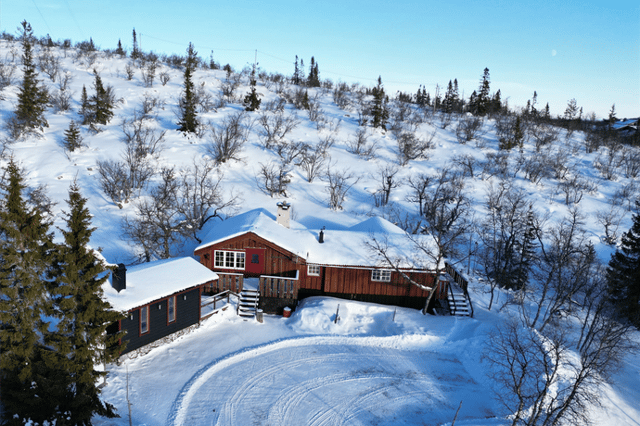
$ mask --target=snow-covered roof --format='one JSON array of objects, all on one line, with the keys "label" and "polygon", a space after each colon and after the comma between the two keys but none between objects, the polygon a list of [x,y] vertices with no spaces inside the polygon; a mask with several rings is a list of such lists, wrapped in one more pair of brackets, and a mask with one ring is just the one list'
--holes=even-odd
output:
[{"label": "snow-covered roof", "polygon": [[191,257],[183,257],[150,262],[128,267],[126,274],[126,288],[118,293],[111,285],[109,280],[103,284],[104,295],[114,309],[120,311],[126,311],[141,306],[183,290],[218,279],[218,275]]},{"label": "snow-covered roof", "polygon": [[[290,220],[290,229],[277,223],[274,215],[264,209],[255,209],[218,223],[205,237],[202,244],[196,248],[196,251],[235,237],[250,232],[294,254],[306,259],[308,263],[328,265],[359,266],[384,266],[365,244],[373,235],[379,241],[385,241],[389,248],[390,258],[401,259],[400,266],[410,268],[435,269],[435,265],[415,250],[414,244],[408,239],[405,231],[385,219],[378,217],[371,217],[349,228],[343,229],[324,229],[324,243],[318,243],[320,229],[312,230],[295,221]],[[433,239],[429,236],[414,236],[426,244],[434,244]]]}]

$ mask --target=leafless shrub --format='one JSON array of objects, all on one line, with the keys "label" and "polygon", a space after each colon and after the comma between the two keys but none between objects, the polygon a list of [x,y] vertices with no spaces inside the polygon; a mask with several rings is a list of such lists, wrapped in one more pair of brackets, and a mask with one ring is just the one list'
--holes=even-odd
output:
[{"label": "leafless shrub", "polygon": [[324,111],[320,107],[319,101],[317,96],[316,96],[309,100],[307,106],[309,120],[316,123],[323,120],[324,116]]},{"label": "leafless shrub", "polygon": [[213,158],[216,163],[222,163],[231,160],[239,161],[241,152],[248,137],[249,129],[246,125],[245,120],[246,116],[243,110],[226,116],[220,125],[209,123],[209,128],[210,138],[206,148],[208,154]]},{"label": "leafless shrub", "polygon": [[166,71],[162,71],[159,75],[160,83],[161,81],[162,86],[165,86],[170,80],[170,76],[168,72]]},{"label": "leafless shrub", "polygon": [[164,110],[167,101],[162,100],[158,97],[146,91],[143,95],[143,99],[141,105],[141,109],[140,111],[142,118],[150,117],[153,112],[159,109]]},{"label": "leafless shrub", "polygon": [[57,82],[58,88],[51,93],[50,100],[51,104],[55,111],[59,112],[63,112],[71,110],[71,99],[73,94],[68,87],[73,79],[73,75],[68,72],[63,73],[65,74],[59,74],[57,78]]},{"label": "leafless shrub", "polygon": [[423,159],[428,158],[428,150],[433,148],[433,140],[435,137],[436,132],[435,130],[423,140],[418,137],[415,132],[405,131],[402,130],[393,132],[396,138],[398,147],[398,160],[401,166],[407,165],[410,161],[422,158]]},{"label": "leafless shrub", "polygon": [[378,180],[379,186],[374,194],[374,200],[376,207],[380,207],[385,206],[389,203],[391,191],[399,186],[399,184],[395,178],[400,169],[393,165],[388,165],[378,168],[377,173],[372,177]]},{"label": "leafless shrub", "polygon": [[627,183],[622,185],[614,194],[611,201],[612,205],[621,206],[626,205],[626,211],[632,211],[634,204],[635,199],[638,197],[639,191],[638,185],[635,181],[631,181]]},{"label": "leafless shrub", "polygon": [[135,69],[132,63],[130,62],[126,64],[125,69],[125,73],[127,80],[131,81],[135,73]]},{"label": "leafless shrub", "polygon": [[484,124],[483,117],[474,116],[470,114],[466,115],[462,115],[459,119],[456,128],[456,136],[459,143],[464,144],[473,140],[480,136],[480,132]]},{"label": "leafless shrub", "polygon": [[157,57],[151,53],[150,55],[153,55],[149,60],[145,61],[145,66],[141,67],[142,79],[145,87],[152,87],[154,82],[158,65]]},{"label": "leafless shrub", "polygon": [[258,120],[261,127],[258,133],[263,146],[266,149],[272,149],[277,144],[283,143],[288,133],[289,133],[298,126],[300,122],[298,118],[295,114],[286,115],[283,113],[271,114],[273,113],[263,112]]},{"label": "leafless shrub", "polygon": [[121,207],[123,203],[127,203],[133,195],[145,187],[147,183],[154,173],[153,168],[147,158],[139,157],[133,148],[133,145],[129,145],[126,150],[123,156],[124,161],[116,161],[110,160],[98,161],[97,165],[100,178],[100,186],[105,193],[113,202]]},{"label": "leafless shrub", "polygon": [[281,142],[273,145],[273,148],[280,158],[282,163],[289,164],[294,164],[298,158],[302,156],[306,149],[307,145],[302,142]]},{"label": "leafless shrub", "polygon": [[346,143],[347,147],[347,151],[353,154],[357,155],[366,160],[369,160],[375,158],[376,147],[375,143],[369,143],[366,128],[359,128],[356,132],[354,139],[349,139]]},{"label": "leafless shrub", "polygon": [[281,162],[277,164],[272,163],[264,164],[260,163],[261,168],[260,169],[256,181],[260,190],[272,197],[275,196],[282,196],[287,197],[287,187],[291,180],[290,174],[292,170],[291,165]]},{"label": "leafless shrub", "polygon": [[603,238],[603,242],[612,246],[616,245],[618,238],[618,232],[621,222],[624,218],[624,213],[621,207],[612,203],[608,209],[599,210],[596,214],[597,221],[604,227],[605,236]]},{"label": "leafless shrub", "polygon": [[327,183],[326,191],[329,195],[328,205],[333,210],[342,210],[345,199],[348,192],[359,180],[359,178],[354,179],[354,175],[346,170],[332,170],[330,166],[328,166],[324,179]]},{"label": "leafless shrub", "polygon": [[59,56],[53,54],[48,50],[44,50],[38,57],[38,65],[39,69],[51,79],[51,81],[56,81],[61,68]]},{"label": "leafless shrub", "polygon": [[205,113],[212,111],[216,108],[216,104],[214,101],[214,97],[211,92],[206,90],[205,86],[205,82],[202,82],[197,86],[194,94],[195,102],[199,107],[200,112]]},{"label": "leafless shrub", "polygon": [[509,168],[510,170],[509,161],[509,151],[500,151],[496,153],[487,153],[486,158],[482,165],[483,169],[482,170],[483,179],[495,176],[505,178],[509,177]]},{"label": "leafless shrub", "polygon": [[241,74],[232,73],[231,68],[227,69],[226,79],[222,81],[221,88],[221,92],[222,96],[220,100],[231,104],[234,100],[235,93],[237,89],[241,83]]},{"label": "leafless shrub", "polygon": [[594,161],[593,165],[600,173],[604,179],[612,181],[617,179],[617,168],[620,163],[616,150],[612,148],[603,148],[602,150]]},{"label": "leafless shrub", "polygon": [[183,218],[184,223],[183,234],[190,236],[200,243],[202,242],[197,236],[197,232],[201,230],[210,219],[233,213],[237,207],[240,201],[239,195],[232,193],[225,195],[222,187],[224,176],[223,172],[209,162],[204,161],[198,162],[194,160],[193,167],[182,169],[180,173],[179,198],[176,208]]},{"label": "leafless shrub", "polygon": [[15,64],[7,64],[0,61],[0,91],[14,83],[14,75],[16,68]]},{"label": "leafless shrub", "polygon": [[574,204],[578,204],[582,199],[584,192],[595,192],[597,189],[597,185],[584,178],[577,174],[576,174],[567,179],[561,181],[558,186],[558,190],[564,193],[565,197],[565,205]]},{"label": "leafless shrub", "polygon": [[557,141],[559,132],[555,126],[542,122],[532,123],[529,129],[530,135],[534,142],[536,147],[536,151],[540,151],[543,146],[547,146],[552,144]]},{"label": "leafless shrub", "polygon": [[121,126],[123,134],[122,140],[134,151],[136,157],[144,158],[148,156],[153,157],[157,157],[162,150],[166,129],[158,134],[155,129],[152,128],[147,121],[135,115],[131,120],[124,119]]},{"label": "leafless shrub", "polygon": [[622,171],[625,176],[630,179],[636,179],[640,174],[640,149],[637,147],[624,145],[620,147],[619,154],[619,164]]},{"label": "leafless shrub", "polygon": [[320,176],[322,170],[327,160],[326,152],[317,144],[315,149],[308,145],[309,144],[305,144],[298,164],[305,173],[306,180],[310,183],[316,178]]},{"label": "leafless shrub", "polygon": [[263,112],[279,113],[283,113],[286,104],[286,100],[279,96],[273,100],[264,102],[261,104]]},{"label": "leafless shrub", "polygon": [[348,95],[350,91],[348,84],[344,83],[337,83],[333,91],[333,100],[337,106],[343,109],[347,108],[350,104]]},{"label": "leafless shrub", "polygon": [[476,158],[468,154],[460,155],[452,158],[452,163],[461,171],[463,176],[466,177],[474,178],[474,172],[477,165],[477,161]]}]

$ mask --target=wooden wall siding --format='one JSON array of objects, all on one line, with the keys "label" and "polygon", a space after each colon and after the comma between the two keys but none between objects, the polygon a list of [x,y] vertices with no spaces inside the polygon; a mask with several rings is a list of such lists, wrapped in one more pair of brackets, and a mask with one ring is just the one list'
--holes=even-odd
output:
[{"label": "wooden wall siding", "polygon": [[169,324],[167,322],[167,298],[154,302],[149,305],[149,332],[143,335],[139,335],[139,309],[135,309],[129,312],[126,318],[121,321],[121,329],[128,333],[122,338],[123,343],[126,342],[126,346],[122,353],[125,354],[199,322],[200,318],[200,288],[194,288],[176,295],[176,321]]},{"label": "wooden wall siding", "polygon": [[225,290],[229,290],[233,292],[238,293],[242,291],[244,278],[242,274],[237,273],[231,274],[227,274],[218,272],[219,279],[217,281],[214,285],[215,294],[221,292]]},{"label": "wooden wall siding", "polygon": [[[390,282],[380,282],[371,280],[371,269],[364,269],[322,267],[322,276],[324,280],[324,284],[323,288],[319,288],[315,286],[311,286],[306,282],[301,285],[301,288],[312,290],[322,290],[326,293],[343,294],[365,294],[398,297],[413,297],[424,298],[428,297],[429,292],[407,282],[401,275],[396,272],[392,272]],[[432,275],[427,273],[409,273],[408,275],[415,281],[428,286],[432,286],[433,280]]]},{"label": "wooden wall siding", "polygon": [[[217,272],[241,273],[244,271],[235,269],[216,268],[213,262],[215,250],[245,251],[248,248],[265,249],[264,270],[263,275],[284,276],[295,276],[296,271],[306,271],[306,264],[305,260],[252,233],[247,233],[236,237],[202,249],[195,252],[194,254],[200,257],[200,262],[204,265]],[[208,254],[210,259],[210,265],[207,264],[204,254]],[[245,260],[249,262],[250,258]]]},{"label": "wooden wall siding", "polygon": [[299,285],[299,280],[287,278],[260,276],[259,286],[260,296],[270,298],[297,299],[300,286]]}]

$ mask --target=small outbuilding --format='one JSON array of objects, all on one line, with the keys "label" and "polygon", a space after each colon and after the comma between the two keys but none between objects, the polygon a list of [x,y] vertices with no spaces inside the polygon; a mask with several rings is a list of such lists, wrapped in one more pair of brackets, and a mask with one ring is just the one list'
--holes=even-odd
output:
[{"label": "small outbuilding", "polygon": [[114,309],[125,313],[126,317],[110,328],[110,331],[125,331],[126,335],[121,339],[122,355],[199,324],[201,317],[202,293],[204,288],[214,286],[218,278],[217,274],[190,257],[183,257],[145,263],[125,268],[121,264],[113,274],[111,283],[107,281],[103,286],[104,295]]}]

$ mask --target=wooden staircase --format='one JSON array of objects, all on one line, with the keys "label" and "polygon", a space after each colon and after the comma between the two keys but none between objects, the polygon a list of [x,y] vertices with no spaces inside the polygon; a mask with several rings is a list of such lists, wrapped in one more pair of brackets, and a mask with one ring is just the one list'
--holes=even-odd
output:
[{"label": "wooden staircase", "polygon": [[242,317],[247,319],[251,318],[255,318],[256,312],[258,306],[259,298],[259,291],[255,289],[246,288],[241,291],[239,298],[238,306],[237,310],[237,314]]},{"label": "wooden staircase", "polygon": [[449,283],[448,301],[450,315],[455,316],[465,316],[469,317],[472,315],[471,312],[469,301],[462,288],[458,284],[453,281]]}]

